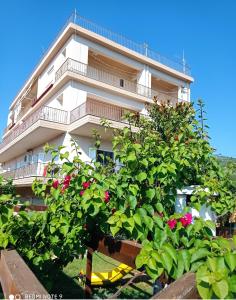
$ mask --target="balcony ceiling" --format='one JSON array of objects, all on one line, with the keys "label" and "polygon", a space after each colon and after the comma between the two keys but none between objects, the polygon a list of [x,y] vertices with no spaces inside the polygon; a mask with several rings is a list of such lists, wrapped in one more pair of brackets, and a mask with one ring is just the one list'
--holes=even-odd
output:
[{"label": "balcony ceiling", "polygon": [[38,146],[43,145],[47,142],[55,138],[63,132],[62,130],[55,129],[51,128],[39,127],[30,132],[30,133],[20,139],[16,142],[14,140],[14,144],[8,148],[6,148],[7,146],[0,150],[0,162],[5,162],[10,160],[26,152],[27,150],[32,149]]}]

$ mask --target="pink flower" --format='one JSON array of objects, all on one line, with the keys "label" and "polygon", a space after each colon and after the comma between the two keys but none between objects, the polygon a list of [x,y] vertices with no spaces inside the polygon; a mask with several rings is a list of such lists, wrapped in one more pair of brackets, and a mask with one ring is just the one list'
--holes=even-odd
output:
[{"label": "pink flower", "polygon": [[175,227],[177,223],[177,220],[175,219],[170,219],[172,220],[168,220],[167,223],[170,229],[173,230]]},{"label": "pink flower", "polygon": [[192,223],[192,217],[191,213],[186,213],[186,214],[178,220],[182,223],[183,227],[187,227],[188,225]]},{"label": "pink flower", "polygon": [[66,177],[65,175],[64,184],[70,184],[71,178],[70,174],[69,176],[68,174]]},{"label": "pink flower", "polygon": [[189,224],[191,223],[193,218],[191,213],[186,213],[185,216],[186,219],[188,220]]},{"label": "pink flower", "polygon": [[91,183],[90,181],[86,181],[88,182],[83,182],[82,185],[84,189],[90,188],[89,187]]},{"label": "pink flower", "polygon": [[188,225],[188,221],[184,218],[186,217],[182,217],[178,220],[182,223],[183,227],[189,226]]},{"label": "pink flower", "polygon": [[80,192],[80,196],[82,196],[84,194],[84,190],[81,190]]},{"label": "pink flower", "polygon": [[105,195],[104,199],[105,203],[108,203],[110,199],[110,196],[108,191],[105,191]]},{"label": "pink flower", "polygon": [[57,180],[56,180],[52,183],[52,187],[56,189],[57,189],[59,185],[59,181]]}]

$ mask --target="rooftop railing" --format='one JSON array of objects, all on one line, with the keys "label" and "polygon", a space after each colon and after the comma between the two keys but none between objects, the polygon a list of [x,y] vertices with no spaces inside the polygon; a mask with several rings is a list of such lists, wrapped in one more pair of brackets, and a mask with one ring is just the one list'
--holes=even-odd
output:
[{"label": "rooftop railing", "polygon": [[56,123],[67,124],[68,113],[69,112],[58,109],[46,106],[42,106],[25,119],[22,123],[13,128],[12,129],[11,133],[0,143],[0,149],[1,149],[15,139],[26,130],[36,122],[39,120],[51,121]]},{"label": "rooftop railing", "polygon": [[[136,83],[136,82],[124,79],[121,83],[121,78],[117,76],[110,72],[105,71],[102,69],[97,68],[69,58],[68,58],[57,71],[55,75],[55,81],[59,80],[63,75],[65,73],[68,71],[81,75],[100,82],[105,83],[117,88],[143,96],[152,100],[154,96],[157,96],[159,102],[168,101],[172,103],[176,103],[178,101],[177,96],[170,95],[162,92],[156,91],[152,89],[142,85]],[[175,94],[177,95],[177,90]]]},{"label": "rooftop railing", "polygon": [[141,44],[133,41],[119,34],[113,32],[105,28],[94,23],[79,15],[75,11],[70,18],[69,21],[78,25],[97,34],[106,38],[140,54],[152,59],[183,73],[190,75],[190,69],[183,59],[183,61],[179,61],[172,59],[170,59],[149,48],[146,43]]}]

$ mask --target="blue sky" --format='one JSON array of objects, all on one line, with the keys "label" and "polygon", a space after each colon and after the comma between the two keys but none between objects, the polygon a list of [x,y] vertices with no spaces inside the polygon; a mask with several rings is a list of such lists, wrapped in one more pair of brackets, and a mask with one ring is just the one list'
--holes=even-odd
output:
[{"label": "blue sky", "polygon": [[147,42],[149,46],[164,55],[175,58],[181,57],[184,48],[186,58],[191,67],[195,81],[192,87],[192,101],[201,98],[205,101],[212,145],[217,149],[217,153],[236,157],[236,16],[236,1],[232,0],[148,0],[144,1],[124,0],[115,1],[101,0],[42,0],[38,1],[26,0],[0,1],[0,36],[1,40],[0,55],[0,133],[6,125],[7,112],[10,103],[41,57],[75,8],[79,14],[111,30],[122,34],[137,42]]}]

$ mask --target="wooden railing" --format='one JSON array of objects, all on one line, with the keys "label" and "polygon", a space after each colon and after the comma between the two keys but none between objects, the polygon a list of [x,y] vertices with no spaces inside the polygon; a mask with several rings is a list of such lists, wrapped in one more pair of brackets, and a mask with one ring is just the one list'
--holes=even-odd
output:
[{"label": "wooden railing", "polygon": [[2,289],[5,299],[9,299],[10,297],[13,299],[50,299],[51,297],[42,285],[38,280],[34,274],[26,264],[16,250],[2,250],[0,260],[0,281]]},{"label": "wooden railing", "polygon": [[42,106],[37,110],[29,116],[19,125],[15,127],[14,128],[10,134],[6,137],[0,145],[0,150],[16,138],[36,122],[39,120],[44,120],[54,122],[56,123],[67,124],[68,112],[63,110],[58,109],[46,106]]}]

